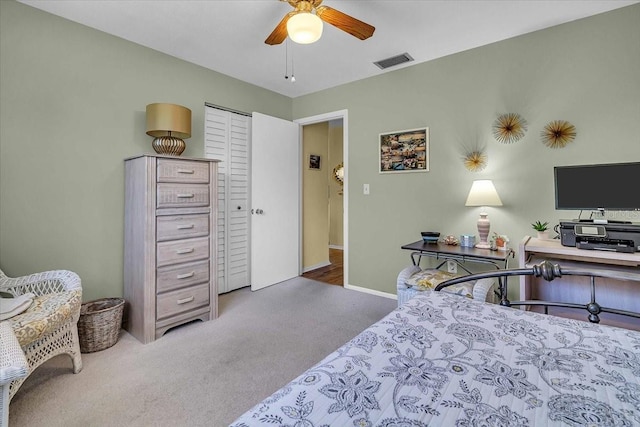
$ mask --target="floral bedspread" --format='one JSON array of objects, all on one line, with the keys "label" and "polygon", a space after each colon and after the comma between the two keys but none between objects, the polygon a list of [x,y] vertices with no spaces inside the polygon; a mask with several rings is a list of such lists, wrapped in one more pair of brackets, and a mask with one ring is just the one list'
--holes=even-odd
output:
[{"label": "floral bedspread", "polygon": [[552,425],[583,426],[640,426],[640,333],[628,330],[507,308],[441,292],[424,291],[391,313],[236,420],[231,426],[354,426],[361,427],[484,426],[529,426]]}]

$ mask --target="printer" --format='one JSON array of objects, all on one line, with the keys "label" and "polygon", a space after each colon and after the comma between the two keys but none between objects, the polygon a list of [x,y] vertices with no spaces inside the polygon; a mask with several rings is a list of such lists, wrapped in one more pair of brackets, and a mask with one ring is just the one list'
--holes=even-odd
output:
[{"label": "printer", "polygon": [[569,246],[581,249],[602,250],[629,253],[640,252],[640,223],[584,220],[561,220],[559,229],[560,238],[562,246]]}]

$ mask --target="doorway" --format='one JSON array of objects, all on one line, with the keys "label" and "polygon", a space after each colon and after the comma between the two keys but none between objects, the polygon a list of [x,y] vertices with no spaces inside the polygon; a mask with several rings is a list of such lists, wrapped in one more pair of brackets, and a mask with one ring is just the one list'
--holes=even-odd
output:
[{"label": "doorway", "polygon": [[301,271],[303,277],[335,285],[347,285],[348,250],[347,217],[348,207],[346,174],[347,158],[347,133],[346,110],[296,121],[301,127],[302,158],[301,177],[302,204],[301,245]]}]

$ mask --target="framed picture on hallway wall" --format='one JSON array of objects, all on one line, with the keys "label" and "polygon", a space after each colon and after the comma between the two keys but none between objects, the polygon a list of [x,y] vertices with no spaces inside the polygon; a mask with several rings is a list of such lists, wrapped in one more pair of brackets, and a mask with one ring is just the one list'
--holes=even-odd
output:
[{"label": "framed picture on hallway wall", "polygon": [[309,169],[313,169],[320,170],[321,168],[321,157],[320,155],[310,154],[309,157]]},{"label": "framed picture on hallway wall", "polygon": [[429,127],[412,129],[383,133],[379,135],[379,173],[420,172],[424,172],[429,171]]}]

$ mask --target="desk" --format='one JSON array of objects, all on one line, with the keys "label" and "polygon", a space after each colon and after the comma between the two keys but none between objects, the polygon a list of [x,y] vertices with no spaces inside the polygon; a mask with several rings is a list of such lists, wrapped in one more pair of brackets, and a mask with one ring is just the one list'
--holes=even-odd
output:
[{"label": "desk", "polygon": [[493,265],[498,269],[504,269],[508,268],[508,259],[514,257],[514,253],[511,249],[504,251],[495,251],[488,249],[479,249],[471,247],[463,247],[455,245],[448,245],[441,243],[426,243],[422,241],[419,241],[404,245],[403,244],[402,249],[412,251],[411,258],[414,265],[418,266],[423,256],[444,260],[435,268],[438,269],[445,263],[450,260],[454,261],[464,270],[471,275],[471,272],[460,263],[468,261]]},{"label": "desk", "polygon": [[[584,277],[568,276],[555,279],[550,282],[531,276],[520,276],[520,284],[519,301],[512,302],[513,305],[529,306],[539,305],[546,306],[545,302],[553,301],[549,306],[559,302],[565,306],[583,301],[582,308],[589,310],[588,306],[593,306],[593,314],[598,315],[601,311],[617,314],[617,311],[640,313],[640,301],[638,297],[638,277],[640,277],[640,253],[627,253],[581,249],[563,246],[559,240],[543,240],[532,237],[525,236],[519,246],[519,268],[527,268],[546,260],[559,264],[563,267],[584,269],[609,274],[605,280],[598,279],[599,285],[596,293],[595,282]],[[640,322],[628,323],[628,319],[614,317],[608,320],[623,323],[615,324],[617,326],[638,328]],[[604,307],[615,307],[615,310]]]}]

